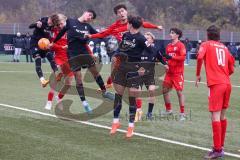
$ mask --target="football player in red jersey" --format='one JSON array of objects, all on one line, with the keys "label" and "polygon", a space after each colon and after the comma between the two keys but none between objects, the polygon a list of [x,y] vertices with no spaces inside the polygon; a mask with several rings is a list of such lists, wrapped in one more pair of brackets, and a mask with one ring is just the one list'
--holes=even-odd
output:
[{"label": "football player in red jersey", "polygon": [[[127,27],[128,21],[127,16],[128,18],[128,13],[126,5],[122,4],[120,4],[114,7],[114,13],[117,15],[118,19],[112,24],[107,28],[101,32],[94,34],[90,35],[89,39],[90,38],[102,38],[106,37],[110,35],[113,35],[119,42],[123,40],[122,39],[123,33],[127,32],[128,28]],[[162,26],[158,26],[145,21],[143,23],[143,27],[146,28],[158,29],[162,30],[163,28]]]},{"label": "football player in red jersey", "polygon": [[[163,83],[163,87],[164,93],[163,95],[165,103],[166,110],[165,114],[172,114],[172,110],[169,92],[168,92],[172,87],[176,90],[178,97],[180,109],[180,121],[185,120],[184,105],[184,96],[182,92],[183,91],[184,81],[184,62],[186,54],[186,50],[184,44],[179,40],[182,36],[182,32],[180,29],[176,28],[171,28],[170,31],[170,35],[172,42],[167,45],[166,50],[166,54],[165,56],[168,62],[169,69],[167,70]],[[165,93],[166,89],[168,91]]]},{"label": "football player in red jersey", "polygon": [[[68,62],[67,49],[68,48],[67,41],[67,36],[65,33],[64,36],[62,36],[60,40],[55,43],[51,44],[49,47],[55,54],[54,58],[55,62],[60,70],[61,70],[64,77],[65,82],[59,93],[56,97],[57,102],[61,101],[67,91],[71,86],[71,83],[74,77],[74,76],[73,72],[72,72]],[[52,86],[52,87],[48,94],[48,100],[46,104],[45,109],[50,110],[52,106],[52,102],[54,94],[55,86]],[[56,15],[52,15],[50,18],[54,20],[57,19],[59,20],[59,23],[66,23],[66,21],[67,17],[62,14],[54,14]],[[86,97],[81,96],[80,98],[82,102],[83,106],[86,111],[87,112],[91,112],[92,109],[91,108],[85,98]],[[53,26],[55,27],[52,30],[52,38],[51,36],[52,41],[54,40],[59,33],[61,29],[57,26]]]},{"label": "football player in red jersey", "polygon": [[[128,20],[128,13],[126,5],[122,4],[119,4],[114,7],[114,12],[117,16],[117,20],[103,31],[95,34],[89,35],[89,38],[103,38],[111,35],[113,36],[120,42],[122,41],[122,37],[124,33],[128,31],[128,26],[127,28]],[[157,29],[162,30],[163,28],[162,26],[158,26],[148,22],[144,21],[143,22],[142,27],[144,28]],[[137,107],[139,108],[138,112],[141,112],[142,100],[139,98],[136,99]],[[112,79],[110,75],[107,81],[106,88],[108,88],[112,87]],[[113,67],[114,63],[118,61],[114,55],[113,54],[112,61],[112,65]],[[135,114],[138,115],[138,114],[139,113]]]},{"label": "football player in red jersey", "polygon": [[196,86],[198,86],[198,83],[201,79],[200,75],[201,71],[201,67],[204,60],[207,81],[207,85],[209,89],[208,102],[208,108],[211,113],[212,124],[213,142],[213,149],[204,158],[211,159],[215,159],[219,157],[224,157],[224,152],[223,150],[226,132],[227,126],[227,120],[225,116],[226,111],[229,106],[229,103],[231,91],[231,87],[230,76],[234,71],[234,59],[225,45],[219,42],[220,38],[220,29],[213,25],[207,29],[207,33],[208,41],[202,43],[198,52],[197,62],[196,77]]},{"label": "football player in red jersey", "polygon": [[[125,32],[127,32],[128,28],[127,27],[128,21],[127,16],[128,18],[128,13],[126,5],[122,4],[120,4],[114,7],[114,12],[117,16],[118,19],[112,24],[104,30],[101,32],[95,34],[89,35],[89,38],[103,38],[111,35],[115,37],[120,43],[122,41],[122,37]],[[144,21],[143,23],[143,27],[146,28],[158,29],[162,30],[163,28],[162,26],[158,26]],[[112,82],[111,77],[109,77],[107,81],[107,85],[108,87],[111,86]],[[113,56],[112,63],[113,63],[116,61]]]}]

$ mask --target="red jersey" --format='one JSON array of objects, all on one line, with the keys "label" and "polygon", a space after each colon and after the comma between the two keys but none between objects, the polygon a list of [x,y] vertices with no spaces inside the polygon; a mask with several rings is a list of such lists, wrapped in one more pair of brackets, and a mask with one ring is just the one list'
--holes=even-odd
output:
[{"label": "red jersey", "polygon": [[175,44],[171,44],[173,43],[168,44],[166,48],[166,53],[171,56],[172,56],[172,59],[168,60],[168,61],[169,71],[168,69],[167,74],[183,74],[184,70],[184,62],[186,54],[186,49],[184,44],[180,41],[179,41]]},{"label": "red jersey", "polygon": [[199,76],[201,71],[201,67],[204,59],[207,81],[207,85],[209,86],[217,84],[230,84],[230,79],[229,75],[233,73],[234,71],[234,59],[225,45],[219,42],[210,40],[205,42],[201,44],[198,54],[197,61],[197,66],[196,75]]},{"label": "red jersey", "polygon": [[[67,38],[66,33],[60,40],[53,44],[53,45],[51,49],[52,50],[55,52],[55,59],[57,59],[61,60],[65,62],[68,61],[67,53],[67,49],[65,47],[65,49],[62,47],[67,45]],[[53,29],[52,32],[52,40],[54,40],[58,34],[59,32],[59,30],[57,29]]]},{"label": "red jersey", "polygon": [[[94,38],[102,38],[106,37],[110,35],[113,35],[118,41],[122,41],[122,37],[125,32],[127,32],[128,29],[127,26],[128,23],[127,22],[125,23],[121,23],[121,20],[117,20],[117,21],[108,27],[108,28],[101,32],[94,34],[91,35],[93,39]],[[146,28],[150,28],[157,29],[158,26],[155,25],[148,22],[143,22],[143,27]]]}]

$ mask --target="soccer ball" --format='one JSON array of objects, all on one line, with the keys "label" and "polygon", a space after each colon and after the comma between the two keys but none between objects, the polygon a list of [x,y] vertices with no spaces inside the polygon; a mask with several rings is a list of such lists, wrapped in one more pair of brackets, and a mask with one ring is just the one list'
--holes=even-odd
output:
[{"label": "soccer ball", "polygon": [[46,38],[41,38],[38,42],[38,44],[39,48],[43,50],[47,50],[48,48],[49,43],[50,45],[50,41]]}]

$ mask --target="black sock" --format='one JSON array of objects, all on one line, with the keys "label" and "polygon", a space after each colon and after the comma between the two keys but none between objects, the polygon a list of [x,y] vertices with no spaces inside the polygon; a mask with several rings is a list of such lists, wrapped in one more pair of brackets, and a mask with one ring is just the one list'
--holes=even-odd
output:
[{"label": "black sock", "polygon": [[122,95],[116,93],[115,95],[114,106],[114,118],[119,118],[119,116],[122,106]]},{"label": "black sock", "polygon": [[56,72],[58,70],[56,64],[54,60],[53,55],[51,52],[48,52],[46,55],[47,58],[50,64],[53,71]]},{"label": "black sock", "polygon": [[134,97],[129,97],[129,123],[134,123],[136,112],[136,98]]},{"label": "black sock", "polygon": [[149,103],[148,108],[148,113],[152,113],[154,105],[153,103]]},{"label": "black sock", "polygon": [[43,73],[41,67],[41,58],[39,57],[40,58],[36,58],[35,61],[35,67],[37,74],[39,78],[43,77]]},{"label": "black sock", "polygon": [[102,91],[106,91],[106,86],[105,88],[104,82],[100,74],[97,78],[96,76],[96,82],[101,89]]},{"label": "black sock", "polygon": [[85,101],[86,100],[85,97],[84,91],[83,84],[77,84],[76,87],[78,93],[81,100],[81,101]]}]

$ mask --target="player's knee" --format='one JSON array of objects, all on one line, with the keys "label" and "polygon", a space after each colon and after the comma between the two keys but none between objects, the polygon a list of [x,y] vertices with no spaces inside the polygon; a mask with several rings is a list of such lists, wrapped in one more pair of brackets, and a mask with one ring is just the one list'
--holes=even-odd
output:
[{"label": "player's knee", "polygon": [[221,112],[220,119],[222,120],[226,119],[225,112],[226,114],[226,109],[223,109]]},{"label": "player's knee", "polygon": [[72,78],[68,77],[65,79],[65,85],[67,86],[71,86],[72,82]]},{"label": "player's knee", "polygon": [[182,97],[183,97],[183,95],[182,91],[177,91],[177,94],[179,98]]},{"label": "player's knee", "polygon": [[221,111],[216,111],[212,112],[212,121],[220,121],[221,113]]}]

